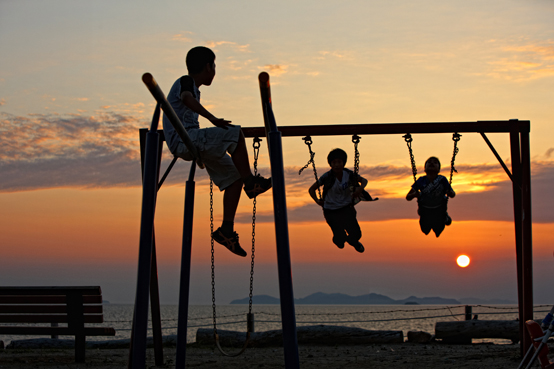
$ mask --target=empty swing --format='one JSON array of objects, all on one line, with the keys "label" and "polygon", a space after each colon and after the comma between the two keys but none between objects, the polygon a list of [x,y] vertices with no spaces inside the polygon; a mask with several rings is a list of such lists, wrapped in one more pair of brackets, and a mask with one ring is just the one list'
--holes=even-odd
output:
[{"label": "empty swing", "polygon": [[417,179],[417,170],[413,153],[412,146],[413,139],[410,132],[403,136],[409,151],[411,166],[414,182],[411,189],[406,196],[406,200],[410,201],[414,198],[418,198],[418,214],[420,217],[420,227],[423,233],[427,235],[433,230],[437,238],[441,234],[445,227],[451,224],[452,220],[447,211],[448,197],[452,198],[456,195],[451,186],[453,177],[453,173],[457,171],[455,167],[455,158],[459,151],[457,144],[462,136],[456,132],[452,137],[454,144],[453,154],[450,164],[450,180],[439,174],[441,167],[438,157],[431,157],[427,159],[424,166],[426,174]]},{"label": "empty swing", "polygon": [[[213,236],[211,239],[211,274],[212,296],[213,326],[213,332],[216,346],[222,355],[229,357],[235,357],[240,355],[247,349],[251,334],[254,330],[254,315],[252,311],[253,285],[254,270],[255,250],[255,231],[256,211],[257,197],[253,197],[253,204],[252,227],[252,238],[251,261],[250,275],[249,296],[249,303],[247,317],[247,328],[245,341],[241,350],[236,353],[227,353],[221,346],[219,336],[217,330],[216,315],[215,288],[215,264],[214,241]],[[254,161],[253,165],[255,177],[257,174],[257,164],[261,139],[256,136],[253,141],[254,155]],[[213,222],[213,181],[210,180],[210,224],[211,230],[210,234],[213,234],[214,229]]]}]

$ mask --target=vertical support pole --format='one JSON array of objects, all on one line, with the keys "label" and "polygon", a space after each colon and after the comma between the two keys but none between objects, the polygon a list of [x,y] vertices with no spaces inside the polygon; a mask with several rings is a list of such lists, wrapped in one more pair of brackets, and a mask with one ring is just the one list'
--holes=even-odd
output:
[{"label": "vertical support pole", "polygon": [[516,255],[517,273],[518,295],[519,324],[520,346],[520,352],[523,356],[527,348],[524,343],[524,338],[526,335],[524,311],[524,294],[523,273],[522,242],[523,238],[522,221],[522,196],[521,185],[522,181],[521,160],[519,135],[517,121],[513,121],[512,127],[510,133],[510,144],[513,182],[512,180],[515,233]]},{"label": "vertical support pole", "polygon": [[290,251],[284,175],[281,134],[277,129],[272,109],[271,102],[269,80],[269,75],[264,72],[259,75],[260,88],[262,99],[262,105],[268,141],[272,179],[274,213],[276,236],[280,298],[285,364],[286,369],[295,369],[300,367],[299,359],[292,278],[292,271],[290,257]]},{"label": "vertical support pole", "polygon": [[[153,226],[152,247],[151,274],[150,287],[150,304],[151,308],[152,330],[154,349],[155,362],[156,366],[161,366],[164,364],[163,357],[163,343],[161,321],[161,315],[159,295],[159,289],[158,276],[156,251],[155,230]],[[161,168],[163,141],[161,135],[158,136],[158,169]],[[158,177],[159,175],[159,169],[158,170]]]},{"label": "vertical support pole", "polygon": [[472,320],[472,306],[470,305],[466,305],[465,308],[465,321]]},{"label": "vertical support pole", "polygon": [[183,229],[181,266],[179,301],[178,326],[177,334],[176,355],[176,369],[184,369],[186,360],[186,349],[188,321],[188,314],[190,279],[192,238],[194,205],[195,185],[194,178],[196,165],[196,161],[192,160],[188,181],[186,183],[184,212]]},{"label": "vertical support pole", "polygon": [[[532,255],[532,223],[531,200],[531,165],[530,152],[529,131],[520,131],[521,153],[522,183],[522,205],[523,209],[522,220],[522,257],[523,291],[523,316],[524,322],[533,319],[533,278]],[[532,344],[532,340],[525,329],[523,344],[524,352]]]},{"label": "vertical support pole", "polygon": [[148,312],[152,254],[152,248],[154,228],[154,220],[158,179],[159,175],[158,166],[158,152],[159,136],[157,132],[157,128],[159,123],[160,107],[159,103],[156,107],[150,131],[146,135],[142,204],[141,215],[141,226],[139,242],[139,254],[138,259],[137,282],[131,341],[130,358],[129,367],[135,369],[141,369],[145,368],[148,319]]},{"label": "vertical support pole", "polygon": [[161,314],[159,296],[158,276],[156,252],[155,237],[155,232],[153,229],[152,251],[151,270],[150,293],[150,301],[152,325],[155,362],[156,366],[161,366],[164,364],[163,357],[163,343],[161,321]]},{"label": "vertical support pole", "polygon": [[69,292],[66,296],[66,300],[68,315],[68,327],[75,335],[75,363],[85,363],[85,358],[86,340],[84,322],[84,316],[83,295],[77,292]]},{"label": "vertical support pole", "polygon": [[[60,325],[56,322],[52,322],[51,325],[51,327],[57,327]],[[51,339],[58,339],[59,337],[56,333],[55,335],[51,335]]]}]

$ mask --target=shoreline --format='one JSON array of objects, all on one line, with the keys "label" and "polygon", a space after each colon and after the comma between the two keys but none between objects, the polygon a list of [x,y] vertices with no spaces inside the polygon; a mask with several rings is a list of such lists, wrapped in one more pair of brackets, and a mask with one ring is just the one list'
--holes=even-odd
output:
[{"label": "shoreline", "polygon": [[[502,344],[484,343],[460,345],[437,343],[420,344],[403,342],[394,344],[344,345],[325,346],[319,345],[299,345],[299,359],[301,368],[310,369],[337,368],[359,369],[368,367],[382,369],[400,366],[408,368],[434,368],[438,369],[457,368],[488,369],[517,367],[521,360],[519,344]],[[8,349],[0,350],[0,368],[11,368],[15,369],[40,368],[54,369],[63,368],[93,368],[100,369],[127,368],[129,353],[129,348],[109,349],[87,349],[85,364],[74,364],[74,349]],[[216,348],[189,343],[186,354],[186,366],[202,369],[223,368],[281,368],[285,366],[283,347],[248,348],[239,357],[226,357],[220,354]],[[175,368],[175,347],[163,347],[164,365],[155,366],[154,349],[148,348],[146,354],[146,368]],[[228,349],[231,354],[239,349]]]}]

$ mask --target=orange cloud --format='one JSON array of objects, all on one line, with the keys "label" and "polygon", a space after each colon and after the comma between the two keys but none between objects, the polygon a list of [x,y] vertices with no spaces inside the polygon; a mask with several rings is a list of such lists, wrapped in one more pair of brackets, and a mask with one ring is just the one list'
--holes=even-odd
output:
[{"label": "orange cloud", "polygon": [[267,64],[263,67],[258,69],[262,69],[270,72],[271,75],[278,76],[287,72],[288,66],[289,65],[271,64]]},{"label": "orange cloud", "polygon": [[191,35],[194,33],[190,32],[185,32],[185,34],[181,34],[176,34],[172,36],[172,40],[174,41],[187,42],[191,42],[192,40],[192,39],[185,35],[186,33],[187,35]]},{"label": "orange cloud", "polygon": [[527,81],[554,76],[554,46],[551,41],[546,44],[509,45],[501,47],[501,51],[509,54],[509,56],[490,62],[489,63],[493,69],[487,74],[492,77],[518,82]]},{"label": "orange cloud", "polygon": [[236,51],[243,52],[249,52],[249,47],[251,46],[248,44],[242,45],[235,43],[237,42],[225,41],[209,41],[205,43],[206,46],[210,48],[217,49],[218,46],[229,46],[236,50]]}]

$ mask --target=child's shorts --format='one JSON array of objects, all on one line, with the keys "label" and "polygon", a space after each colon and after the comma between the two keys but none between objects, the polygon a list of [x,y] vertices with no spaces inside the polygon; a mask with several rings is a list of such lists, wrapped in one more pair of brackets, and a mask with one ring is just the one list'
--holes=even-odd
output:
[{"label": "child's shorts", "polygon": [[[198,129],[192,129],[186,130],[189,136],[199,151],[201,159],[205,166],[208,173],[213,181],[219,188],[222,191],[241,178],[241,177],[233,162],[232,158],[227,153],[232,154],[235,150],[237,146],[241,131],[241,126],[233,126],[226,129],[218,127],[213,127]],[[184,143],[180,142],[174,155],[187,160],[192,160],[192,156],[186,147]]]}]

